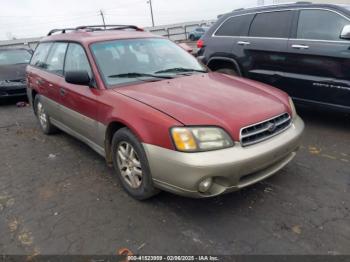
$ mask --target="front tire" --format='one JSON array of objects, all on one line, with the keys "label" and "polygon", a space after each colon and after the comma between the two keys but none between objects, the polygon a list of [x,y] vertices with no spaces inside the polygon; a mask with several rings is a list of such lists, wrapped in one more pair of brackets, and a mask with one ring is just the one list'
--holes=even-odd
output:
[{"label": "front tire", "polygon": [[189,37],[191,41],[195,41],[196,39],[194,35],[190,35],[190,37]]},{"label": "front tire", "polygon": [[53,134],[57,132],[57,128],[51,123],[50,118],[45,109],[43,104],[42,103],[39,95],[36,95],[34,100],[35,112],[39,122],[40,127],[43,132],[48,135]]},{"label": "front tire", "polygon": [[149,166],[145,151],[135,135],[127,128],[122,128],[115,133],[112,140],[113,166],[123,187],[127,193],[137,200],[144,200],[156,195],[159,191],[154,188]]}]

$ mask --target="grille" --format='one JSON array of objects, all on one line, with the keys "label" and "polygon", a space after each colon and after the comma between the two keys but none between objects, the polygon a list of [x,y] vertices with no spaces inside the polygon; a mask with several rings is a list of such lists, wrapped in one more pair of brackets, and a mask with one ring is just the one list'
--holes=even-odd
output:
[{"label": "grille", "polygon": [[4,80],[0,81],[1,82],[1,86],[5,87],[9,87],[21,85],[25,85],[26,83],[26,79],[18,79],[16,80]]},{"label": "grille", "polygon": [[268,120],[246,127],[241,129],[240,137],[241,145],[246,146],[252,145],[263,141],[268,139],[284,131],[291,126],[291,118],[287,112],[283,114]]},{"label": "grille", "polygon": [[6,82],[11,83],[24,83],[27,81],[24,79],[17,79],[15,80],[6,80]]}]

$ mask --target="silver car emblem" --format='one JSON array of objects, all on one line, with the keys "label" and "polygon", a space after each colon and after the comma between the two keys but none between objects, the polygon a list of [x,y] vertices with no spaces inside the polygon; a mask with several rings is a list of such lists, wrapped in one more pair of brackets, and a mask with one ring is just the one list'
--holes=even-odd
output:
[{"label": "silver car emblem", "polygon": [[276,125],[275,123],[268,123],[267,130],[271,133],[275,131],[277,126]]}]

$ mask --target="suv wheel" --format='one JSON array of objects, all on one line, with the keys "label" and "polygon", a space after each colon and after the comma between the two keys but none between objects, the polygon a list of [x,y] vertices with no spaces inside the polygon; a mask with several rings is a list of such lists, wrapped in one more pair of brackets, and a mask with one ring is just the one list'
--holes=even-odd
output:
[{"label": "suv wheel", "polygon": [[215,71],[217,72],[229,75],[235,76],[239,76],[237,72],[235,70],[228,68],[222,68]]},{"label": "suv wheel", "polygon": [[128,128],[122,128],[115,133],[113,137],[112,143],[113,165],[118,176],[118,177],[127,193],[137,200],[144,200],[149,198],[158,193],[158,190],[154,188],[152,178],[149,167],[147,157],[141,144],[138,140],[135,135],[130,132]]},{"label": "suv wheel", "polygon": [[190,35],[190,37],[189,37],[191,41],[195,41],[196,40],[194,35]]},{"label": "suv wheel", "polygon": [[48,114],[47,114],[43,105],[40,99],[40,97],[41,96],[37,95],[34,100],[35,110],[36,115],[39,121],[40,126],[42,130],[45,134],[52,134],[56,132],[57,130],[57,128],[50,122],[50,118]]}]

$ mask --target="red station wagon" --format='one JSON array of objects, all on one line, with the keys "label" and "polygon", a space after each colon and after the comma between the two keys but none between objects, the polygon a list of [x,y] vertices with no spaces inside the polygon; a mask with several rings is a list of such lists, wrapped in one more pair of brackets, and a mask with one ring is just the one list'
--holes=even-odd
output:
[{"label": "red station wagon", "polygon": [[161,189],[185,196],[203,198],[234,191],[253,184],[274,174],[281,169],[295,157],[305,124],[297,114],[292,101],[286,93],[270,86],[246,79],[211,72],[184,49],[167,39],[145,32],[135,26],[84,26],[73,29],[54,30],[40,42],[27,69],[27,94],[44,133],[50,134],[60,129],[83,141],[106,159],[107,163],[113,166],[125,190],[136,199],[145,199],[151,197]]}]

